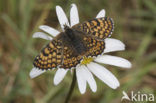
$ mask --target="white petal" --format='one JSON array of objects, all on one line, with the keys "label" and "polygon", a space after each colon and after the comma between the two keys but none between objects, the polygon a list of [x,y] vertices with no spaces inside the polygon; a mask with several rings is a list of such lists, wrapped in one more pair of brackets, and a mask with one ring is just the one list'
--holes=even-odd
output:
[{"label": "white petal", "polygon": [[51,37],[46,34],[42,32],[36,32],[33,34],[33,38],[41,38],[47,40],[52,40],[52,37]]},{"label": "white petal", "polygon": [[84,94],[86,90],[86,81],[83,76],[83,71],[80,69],[82,69],[79,65],[76,69],[76,74],[77,78],[78,86],[79,89],[81,94]]},{"label": "white petal", "polygon": [[120,85],[118,80],[117,79],[112,73],[102,66],[96,63],[91,62],[91,63],[87,65],[88,69],[97,77],[105,83],[110,87],[114,89],[117,89],[115,88],[119,87],[119,85]]},{"label": "white petal", "polygon": [[96,92],[97,88],[97,86],[92,74],[91,73],[86,66],[81,66],[82,69],[81,70],[82,72],[80,73],[83,73],[83,77],[85,78],[88,83],[90,87],[93,92]]},{"label": "white petal", "polygon": [[71,5],[70,16],[70,21],[71,27],[74,25],[79,23],[79,17],[77,8],[75,4],[73,4]]},{"label": "white petal", "polygon": [[60,6],[56,6],[56,13],[61,26],[62,30],[64,30],[64,25],[70,26],[67,18],[63,10]]},{"label": "white petal", "polygon": [[40,75],[45,72],[47,71],[45,70],[38,69],[34,67],[30,72],[29,75],[31,78],[34,78]]},{"label": "white petal", "polygon": [[46,32],[55,37],[56,36],[60,33],[59,31],[53,28],[46,25],[43,25],[39,26],[40,29]]},{"label": "white petal", "polygon": [[54,78],[54,85],[57,85],[62,81],[66,74],[68,70],[62,69],[59,68],[56,72]]},{"label": "white petal", "polygon": [[107,64],[121,67],[126,68],[131,68],[131,63],[127,60],[123,58],[114,56],[106,55],[102,55],[104,56],[100,56],[95,59],[96,62]]},{"label": "white petal", "polygon": [[105,17],[105,10],[103,9],[97,14],[96,18],[98,18]]},{"label": "white petal", "polygon": [[105,41],[105,48],[104,53],[113,52],[114,51],[118,51],[125,50],[125,46],[124,43],[123,43],[119,40],[110,38],[106,38]]}]

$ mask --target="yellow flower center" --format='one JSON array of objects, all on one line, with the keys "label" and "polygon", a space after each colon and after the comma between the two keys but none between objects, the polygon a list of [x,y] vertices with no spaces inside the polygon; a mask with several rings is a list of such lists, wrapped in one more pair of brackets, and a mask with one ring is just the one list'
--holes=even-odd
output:
[{"label": "yellow flower center", "polygon": [[88,64],[93,61],[93,58],[91,57],[86,58],[88,57],[84,57],[82,63],[81,61],[81,65],[85,65]]}]

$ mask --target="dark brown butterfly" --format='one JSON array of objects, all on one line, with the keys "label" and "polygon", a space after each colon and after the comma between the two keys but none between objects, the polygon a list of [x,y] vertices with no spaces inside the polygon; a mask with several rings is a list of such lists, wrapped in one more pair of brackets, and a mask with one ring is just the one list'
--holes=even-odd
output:
[{"label": "dark brown butterfly", "polygon": [[102,54],[104,50],[105,46],[104,39],[107,37],[111,36],[114,26],[112,18],[104,17],[102,18],[98,18],[75,25],[72,27],[65,26],[65,32],[62,32],[58,35],[48,44],[42,49],[40,54],[37,56],[36,57],[33,64],[37,68],[45,70],[49,69],[58,68],[70,69],[77,66],[81,61],[84,57],[94,57]]}]

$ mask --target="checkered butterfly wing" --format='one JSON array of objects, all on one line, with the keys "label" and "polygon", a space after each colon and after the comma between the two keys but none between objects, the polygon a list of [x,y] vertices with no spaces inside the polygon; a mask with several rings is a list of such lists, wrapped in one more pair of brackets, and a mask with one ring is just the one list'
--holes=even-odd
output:
[{"label": "checkered butterfly wing", "polygon": [[114,28],[114,24],[112,18],[107,17],[103,17],[101,18],[97,18],[81,23],[83,24],[78,24],[72,27],[75,29],[82,31],[87,34],[92,36],[98,39],[103,39],[111,36],[111,32],[112,33]]},{"label": "checkered butterfly wing", "polygon": [[50,69],[57,68],[57,66],[61,65],[62,61],[63,50],[62,41],[60,40],[55,39],[53,40],[41,50],[40,54],[36,56],[34,61],[33,64],[34,66],[40,69],[44,69],[45,70]]},{"label": "checkered butterfly wing", "polygon": [[94,38],[90,36],[85,36],[83,37],[85,48],[86,46],[87,51],[84,56],[87,57],[95,57],[102,54],[104,50],[105,46],[104,41],[97,39]]}]

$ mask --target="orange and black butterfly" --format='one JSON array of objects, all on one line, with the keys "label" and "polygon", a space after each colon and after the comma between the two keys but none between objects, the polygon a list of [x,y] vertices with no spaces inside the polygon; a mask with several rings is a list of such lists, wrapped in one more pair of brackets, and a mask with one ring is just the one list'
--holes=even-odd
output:
[{"label": "orange and black butterfly", "polygon": [[98,18],[78,24],[77,24],[72,27],[65,26],[65,32],[62,32],[58,35],[48,44],[42,49],[40,54],[35,58],[34,63],[33,63],[35,67],[44,70],[56,68],[59,68],[70,69],[77,66],[81,61],[84,57],[95,57],[102,54],[104,50],[105,46],[104,39],[110,36],[113,30],[114,26],[112,18],[104,17],[102,18]]}]

